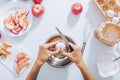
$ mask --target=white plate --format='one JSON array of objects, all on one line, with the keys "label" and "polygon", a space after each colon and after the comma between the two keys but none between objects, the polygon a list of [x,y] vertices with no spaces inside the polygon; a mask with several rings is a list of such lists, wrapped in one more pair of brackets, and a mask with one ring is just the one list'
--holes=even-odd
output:
[{"label": "white plate", "polygon": [[[0,8],[0,28],[2,32],[11,37],[20,36],[28,32],[28,29],[29,31],[32,25],[32,18],[31,9],[27,6],[28,5],[24,3],[19,1],[12,1],[10,2],[9,2],[4,5],[2,5],[4,6]],[[16,10],[14,9],[19,8],[29,11],[28,18],[29,24],[26,30],[24,31],[22,31],[18,34],[14,34],[5,28],[4,24],[4,20],[8,15],[10,12]]]},{"label": "white plate", "polygon": [[31,52],[29,52],[22,46],[18,44],[13,41],[8,37],[3,35],[4,41],[3,39],[1,40],[0,38],[0,45],[2,45],[3,41],[12,45],[11,49],[10,47],[9,50],[11,53],[12,54],[8,55],[6,59],[2,59],[0,56],[0,62],[10,71],[14,74],[18,76],[22,75],[24,72],[24,71],[28,69],[30,67],[26,67],[22,69],[19,75],[16,73],[15,67],[15,63],[16,55],[20,52],[25,52],[28,58],[29,56],[30,60],[29,62],[32,63],[33,58],[31,54],[29,53]]},{"label": "white plate", "polygon": [[[120,71],[120,66],[118,62],[118,61],[113,62],[113,61],[117,56],[115,52],[113,53],[109,53],[105,54],[100,57],[99,58],[97,63],[98,71],[101,77],[105,78],[108,77],[113,76],[118,73],[119,69]],[[117,54],[118,54],[118,53],[117,52]]]}]

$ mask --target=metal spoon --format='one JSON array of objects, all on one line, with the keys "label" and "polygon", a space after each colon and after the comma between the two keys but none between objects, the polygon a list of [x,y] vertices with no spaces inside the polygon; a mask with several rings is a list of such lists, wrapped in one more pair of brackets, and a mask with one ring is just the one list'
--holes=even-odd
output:
[{"label": "metal spoon", "polygon": [[114,62],[120,59],[120,57],[118,57],[114,59],[113,62]]}]

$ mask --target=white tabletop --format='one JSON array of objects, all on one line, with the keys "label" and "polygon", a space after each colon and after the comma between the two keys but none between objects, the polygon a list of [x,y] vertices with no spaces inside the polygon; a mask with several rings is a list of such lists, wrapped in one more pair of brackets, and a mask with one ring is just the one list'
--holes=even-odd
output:
[{"label": "white tabletop", "polygon": [[[22,44],[34,57],[34,61],[37,56],[38,50],[40,44],[44,44],[47,39],[52,35],[57,34],[57,32],[54,27],[57,26],[61,29],[63,33],[69,36],[74,40],[77,45],[81,46],[82,44],[82,30],[87,21],[91,21],[94,23],[95,27],[98,27],[98,25],[106,20],[103,15],[93,1],[94,0],[43,0],[43,3],[42,3],[45,8],[45,12],[43,16],[40,18],[34,18],[32,27],[30,31],[26,34],[22,36],[14,38],[10,38],[12,39],[16,42]],[[109,51],[109,52],[115,50],[115,48],[106,46],[100,42],[93,36],[91,36],[91,37],[89,40],[85,50],[84,57],[83,55],[86,64],[91,72],[95,78],[95,80],[120,80],[120,72],[113,77],[105,78],[100,77],[98,73],[97,66],[97,60],[99,56]],[[83,79],[81,74],[78,68],[73,64],[67,68],[61,69],[54,68],[49,65],[46,63],[42,68],[38,77],[38,80],[81,80]],[[31,69],[33,64],[30,67],[24,74],[19,77],[14,76],[9,70],[7,70],[0,62],[0,80],[25,80],[26,77]],[[77,16],[72,15],[70,9],[71,11],[71,5],[76,2],[78,2],[82,3],[83,7],[83,11],[81,15]],[[1,6],[12,0],[0,0],[0,4]],[[26,4],[32,3],[29,5],[33,5],[32,0],[28,0],[30,1],[26,1]]]}]

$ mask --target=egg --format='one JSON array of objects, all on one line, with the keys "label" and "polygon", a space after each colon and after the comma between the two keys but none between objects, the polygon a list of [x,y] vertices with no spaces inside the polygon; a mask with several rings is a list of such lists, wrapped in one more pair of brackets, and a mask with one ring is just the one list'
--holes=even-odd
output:
[{"label": "egg", "polygon": [[64,49],[65,47],[65,43],[61,42],[58,42],[55,46],[56,49],[60,49],[60,48]]},{"label": "egg", "polygon": [[112,20],[113,23],[118,24],[119,22],[119,18],[117,17],[113,17]]},{"label": "egg", "polygon": [[114,17],[115,13],[113,10],[109,10],[106,12],[108,17]]}]

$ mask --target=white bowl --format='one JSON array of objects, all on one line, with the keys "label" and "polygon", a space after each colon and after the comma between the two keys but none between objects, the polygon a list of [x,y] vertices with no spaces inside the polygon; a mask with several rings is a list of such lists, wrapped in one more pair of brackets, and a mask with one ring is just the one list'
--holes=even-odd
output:
[{"label": "white bowl", "polygon": [[112,53],[108,53],[108,54],[103,55],[100,57],[99,58],[97,64],[99,75],[104,78],[108,77],[113,76],[118,73],[118,72],[120,69],[120,64],[119,66],[118,61],[113,62],[113,61],[117,56],[116,55]]},{"label": "white bowl", "polygon": [[[11,37],[20,36],[28,32],[28,29],[29,31],[32,25],[32,16],[30,8],[27,6],[28,5],[24,3],[19,1],[12,1],[10,2],[9,2],[2,6],[4,7],[1,7],[0,12],[0,28],[2,32]],[[28,18],[29,24],[26,30],[24,31],[22,31],[18,34],[14,34],[5,28],[4,21],[4,20],[6,17],[6,15],[7,17],[10,12],[16,10],[14,9],[19,8],[29,11]]]}]

